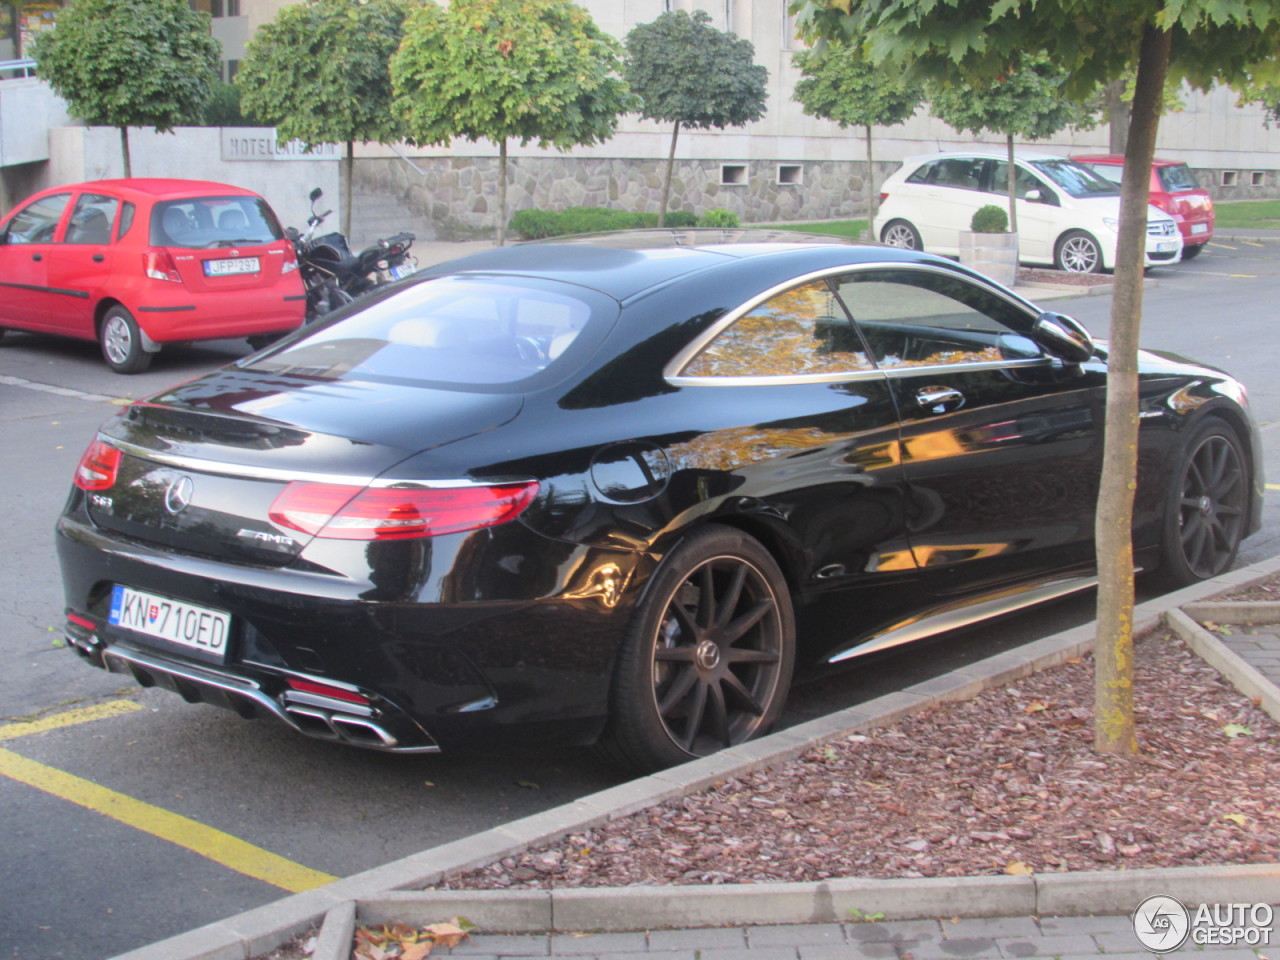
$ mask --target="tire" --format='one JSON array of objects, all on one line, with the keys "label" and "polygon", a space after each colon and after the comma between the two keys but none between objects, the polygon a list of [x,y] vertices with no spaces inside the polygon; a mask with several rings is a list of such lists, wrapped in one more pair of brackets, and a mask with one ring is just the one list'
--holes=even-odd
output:
[{"label": "tire", "polygon": [[914,250],[923,250],[923,244],[919,233],[910,222],[899,219],[895,219],[886,224],[881,233],[881,241],[890,246]]},{"label": "tire", "polygon": [[1194,258],[1202,252],[1204,244],[1197,244],[1193,245],[1184,245],[1182,252],[1182,260],[1186,261]]},{"label": "tire", "polygon": [[104,360],[114,372],[122,374],[135,374],[145,371],[150,365],[153,355],[143,349],[142,336],[140,329],[130,312],[122,306],[114,306],[108,310],[102,321],[99,336],[101,350]]},{"label": "tire", "polygon": [[1085,274],[1100,272],[1103,268],[1102,252],[1097,240],[1086,231],[1069,231],[1059,240],[1055,250],[1055,264],[1057,269],[1067,272]]},{"label": "tire", "polygon": [[651,772],[715,752],[767,732],[776,721],[787,697],[795,657],[795,629],[789,590],[775,561],[759,542],[735,529],[712,525],[693,532],[666,557],[651,580],[623,640],[610,701],[610,715],[599,747],[606,757],[631,770]]},{"label": "tire", "polygon": [[1250,478],[1242,445],[1235,431],[1223,421],[1213,418],[1201,424],[1191,435],[1182,453],[1167,496],[1161,547],[1161,561],[1152,578],[1157,586],[1169,589],[1181,588],[1221,574],[1231,567],[1243,538],[1250,496]]}]

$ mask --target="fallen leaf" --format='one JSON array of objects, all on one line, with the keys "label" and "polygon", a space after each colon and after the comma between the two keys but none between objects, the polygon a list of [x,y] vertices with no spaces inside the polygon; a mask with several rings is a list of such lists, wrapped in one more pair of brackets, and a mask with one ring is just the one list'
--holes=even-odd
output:
[{"label": "fallen leaf", "polygon": [[432,941],[423,941],[421,942],[412,944],[406,947],[400,955],[399,960],[423,960],[431,953],[433,946]]},{"label": "fallen leaf", "polygon": [[1222,815],[1221,819],[1230,821],[1242,827],[1246,825],[1248,821],[1244,815],[1237,813],[1231,813]]},{"label": "fallen leaf", "polygon": [[451,923],[438,923],[429,925],[425,928],[427,933],[431,935],[434,942],[451,948],[455,946],[468,936],[467,931],[457,924]]},{"label": "fallen leaf", "polygon": [[1009,862],[1004,868],[1004,872],[1009,875],[1018,876],[1030,876],[1035,872],[1027,864],[1021,861],[1014,860]]},{"label": "fallen leaf", "polygon": [[1250,727],[1241,724],[1232,723],[1225,725],[1222,729],[1223,733],[1229,738],[1235,738],[1241,736],[1252,736],[1254,732]]},{"label": "fallen leaf", "polygon": [[1050,705],[1041,701],[1037,700],[1031,702],[1028,706],[1024,708],[1024,712],[1029,713],[1041,712],[1047,710]]}]

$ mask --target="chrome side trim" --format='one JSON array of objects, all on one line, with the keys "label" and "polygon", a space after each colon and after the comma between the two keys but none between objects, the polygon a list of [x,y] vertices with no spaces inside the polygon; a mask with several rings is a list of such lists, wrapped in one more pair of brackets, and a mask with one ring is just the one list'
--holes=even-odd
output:
[{"label": "chrome side trim", "polygon": [[968,625],[1097,586],[1097,576],[1089,576],[1012,589],[1000,595],[963,602],[922,617],[906,620],[874,636],[828,658],[828,663],[836,663]]},{"label": "chrome side trim", "polygon": [[[982,278],[960,268],[928,263],[896,262],[876,262],[829,267],[791,278],[760,293],[727,312],[710,327],[683,348],[664,368],[664,378],[674,385],[688,385],[692,382],[703,385],[723,378],[682,377],[680,371],[712,340],[743,315],[770,298],[789,289],[815,280],[855,273],[889,270],[917,271],[951,277],[960,276],[980,283]],[[988,280],[985,289],[1032,315],[1028,320],[1033,320],[1037,311],[1033,304],[1009,290]],[[754,382],[778,383],[791,378],[752,378],[747,378]],[[950,369],[962,367],[967,370],[980,365],[955,364]],[[831,382],[823,379],[814,380],[806,377],[798,382]],[[876,373],[880,371],[850,371],[849,379],[856,373]]]},{"label": "chrome side trim", "polygon": [[904,379],[920,376],[935,376],[960,370],[967,372],[1050,366],[1055,362],[1051,357],[958,364],[938,364],[926,366],[891,367],[872,370],[814,374],[742,376],[724,377],[678,376],[666,378],[668,383],[679,386],[746,386],[864,382],[888,379]]},{"label": "chrome side trim", "polygon": [[[228,463],[157,451],[99,433],[98,438],[132,456],[167,466],[199,473],[245,479],[284,482],[296,480],[377,488],[428,489],[448,489],[495,485],[503,480],[478,481],[465,478],[438,480],[383,478],[301,471]],[[523,482],[529,478],[518,478],[505,482]]]}]

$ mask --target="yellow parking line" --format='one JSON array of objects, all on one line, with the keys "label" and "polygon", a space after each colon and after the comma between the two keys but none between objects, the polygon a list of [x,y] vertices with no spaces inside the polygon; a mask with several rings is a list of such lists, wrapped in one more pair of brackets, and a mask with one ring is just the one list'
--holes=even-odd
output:
[{"label": "yellow parking line", "polygon": [[1209,245],[1215,247],[1219,247],[1225,249],[1234,250],[1239,248],[1221,242],[1211,241]]},{"label": "yellow parking line", "polygon": [[[0,748],[0,775],[69,801],[184,848],[238,872],[295,893],[315,888],[334,881],[336,877],[300,865],[213,828],[24,757],[7,749]],[[0,742],[29,735],[145,709],[130,700],[119,700],[56,714],[30,723],[14,722],[0,726]]]},{"label": "yellow parking line", "polygon": [[1267,483],[1269,484],[1265,484],[1265,489],[1270,490],[1280,490],[1280,484],[1273,484]]},{"label": "yellow parking line", "polygon": [[1228,274],[1228,277],[1233,278],[1256,278],[1256,275],[1242,274]]},{"label": "yellow parking line", "polygon": [[336,877],[307,868],[201,823],[129,797],[86,780],[23,757],[7,749],[0,748],[0,774],[89,809],[122,823],[182,847],[238,872],[295,893],[315,888],[334,881]]},{"label": "yellow parking line", "polygon": [[25,722],[21,721],[0,725],[0,742],[81,723],[122,715],[144,709],[135,702],[128,700],[118,700],[52,715],[35,721]]},{"label": "yellow parking line", "polygon": [[1257,247],[1262,247],[1265,245],[1259,242],[1243,240],[1245,241],[1238,241],[1246,244]]}]

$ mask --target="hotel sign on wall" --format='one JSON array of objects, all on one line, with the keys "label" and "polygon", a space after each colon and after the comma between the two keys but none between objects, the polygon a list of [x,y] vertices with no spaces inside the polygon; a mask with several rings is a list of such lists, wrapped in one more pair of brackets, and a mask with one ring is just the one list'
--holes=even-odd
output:
[{"label": "hotel sign on wall", "polygon": [[277,142],[273,128],[221,128],[221,152],[223,161],[250,161],[323,160],[339,159],[343,154],[339,144],[319,144],[307,150],[301,141],[294,140],[281,144]]}]

